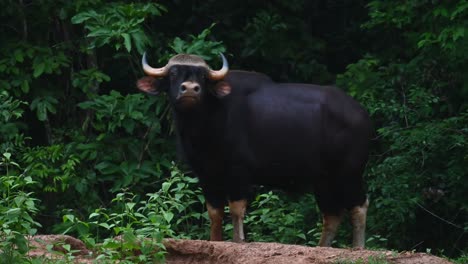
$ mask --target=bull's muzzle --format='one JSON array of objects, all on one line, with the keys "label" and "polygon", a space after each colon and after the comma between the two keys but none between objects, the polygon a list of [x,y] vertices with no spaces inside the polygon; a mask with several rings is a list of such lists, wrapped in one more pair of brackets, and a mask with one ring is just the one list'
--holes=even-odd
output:
[{"label": "bull's muzzle", "polygon": [[180,85],[179,92],[181,94],[186,94],[197,95],[201,92],[201,88],[200,85],[196,82],[184,82]]},{"label": "bull's muzzle", "polygon": [[195,106],[199,103],[200,99],[201,88],[198,82],[184,82],[180,85],[179,89],[179,93],[177,97],[177,107],[178,107],[185,110],[189,109]]}]

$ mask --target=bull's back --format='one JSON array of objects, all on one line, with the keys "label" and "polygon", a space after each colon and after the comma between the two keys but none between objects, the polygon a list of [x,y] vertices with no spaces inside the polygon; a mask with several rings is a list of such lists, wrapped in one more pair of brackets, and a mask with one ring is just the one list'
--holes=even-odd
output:
[{"label": "bull's back", "polygon": [[[244,113],[243,119],[247,143],[241,147],[247,147],[252,159],[248,161],[255,171],[253,177],[256,184],[270,185],[288,189],[305,188],[314,183],[314,178],[323,176],[331,165],[328,161],[328,155],[345,155],[341,151],[342,142],[334,142],[334,136],[341,134],[350,134],[349,129],[355,129],[346,124],[350,120],[345,120],[350,113],[361,116],[359,106],[355,109],[354,102],[347,102],[350,98],[331,88],[311,85],[267,83],[257,87],[255,91],[251,92],[242,99],[246,101],[239,110]],[[344,108],[340,106],[330,106],[330,96],[334,96],[337,102],[344,104]],[[330,111],[330,107],[337,108]],[[333,111],[333,117],[329,113]]]}]

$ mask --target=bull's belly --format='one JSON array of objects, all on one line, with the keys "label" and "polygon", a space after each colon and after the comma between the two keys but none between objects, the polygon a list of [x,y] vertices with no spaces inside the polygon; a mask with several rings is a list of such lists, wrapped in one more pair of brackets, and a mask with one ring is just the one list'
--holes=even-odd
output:
[{"label": "bull's belly", "polygon": [[289,192],[303,192],[312,191],[313,189],[315,179],[320,173],[318,166],[308,166],[311,164],[295,164],[276,162],[264,166],[255,168],[252,174],[252,183],[255,185],[260,185]]}]

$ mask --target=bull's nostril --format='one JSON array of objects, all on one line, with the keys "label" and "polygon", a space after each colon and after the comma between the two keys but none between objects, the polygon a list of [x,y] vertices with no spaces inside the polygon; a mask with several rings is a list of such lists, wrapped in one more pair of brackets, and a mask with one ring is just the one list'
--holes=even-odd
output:
[{"label": "bull's nostril", "polygon": [[185,92],[187,89],[185,85],[181,85],[180,90],[181,92]]},{"label": "bull's nostril", "polygon": [[195,85],[194,90],[196,93],[200,92],[200,87],[199,86],[196,86]]}]

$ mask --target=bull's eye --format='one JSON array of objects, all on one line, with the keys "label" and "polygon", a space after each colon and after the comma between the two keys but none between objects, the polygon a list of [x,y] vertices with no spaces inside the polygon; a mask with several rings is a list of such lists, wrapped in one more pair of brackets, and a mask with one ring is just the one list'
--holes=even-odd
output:
[{"label": "bull's eye", "polygon": [[177,75],[177,70],[176,69],[172,69],[169,73],[169,75],[171,78],[175,78]]}]

